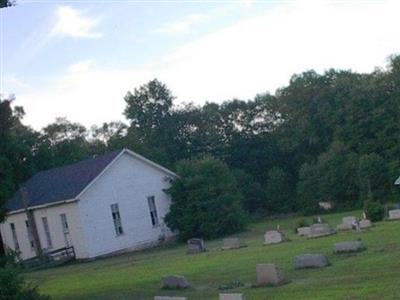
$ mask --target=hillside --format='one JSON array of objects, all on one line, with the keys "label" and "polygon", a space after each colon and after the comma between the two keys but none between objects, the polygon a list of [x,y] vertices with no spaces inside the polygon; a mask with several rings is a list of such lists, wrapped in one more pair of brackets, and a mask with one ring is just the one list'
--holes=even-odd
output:
[{"label": "hillside", "polygon": [[[39,284],[41,291],[51,295],[55,299],[152,299],[156,295],[186,295],[190,300],[211,299],[218,299],[218,286],[238,279],[246,286],[232,291],[242,291],[249,300],[280,299],[400,299],[398,287],[400,264],[400,242],[399,238],[400,222],[379,222],[371,230],[361,233],[351,232],[341,233],[328,237],[309,240],[296,236],[293,230],[297,219],[280,219],[252,224],[249,230],[239,235],[249,246],[236,250],[220,251],[221,240],[207,241],[207,247],[211,250],[207,253],[195,255],[185,255],[186,248],[183,244],[110,258],[98,260],[93,262],[70,265],[58,268],[26,273],[27,278]],[[279,264],[290,283],[279,287],[251,288],[251,284],[255,283],[255,264],[269,262]],[[309,252],[323,253],[328,256],[332,266],[317,270],[294,270],[294,256]],[[184,291],[160,290],[161,277],[169,274],[185,275],[195,287]],[[367,246],[367,250],[355,255],[336,255],[332,254],[333,244],[340,241],[353,240],[361,238]],[[292,241],[272,246],[262,246],[265,229],[274,229],[278,223]],[[339,224],[342,217],[348,215],[361,215],[359,211],[327,215],[323,217],[333,226]]]}]

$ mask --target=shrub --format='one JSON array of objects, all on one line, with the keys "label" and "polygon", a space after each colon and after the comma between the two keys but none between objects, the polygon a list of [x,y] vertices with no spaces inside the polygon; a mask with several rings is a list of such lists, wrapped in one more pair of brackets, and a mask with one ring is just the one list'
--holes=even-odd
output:
[{"label": "shrub", "polygon": [[303,218],[299,219],[296,223],[296,229],[301,227],[305,227],[309,226],[309,224],[306,219]]},{"label": "shrub", "polygon": [[381,203],[377,201],[371,200],[367,200],[364,204],[364,210],[367,217],[369,219],[374,222],[382,220],[384,216],[384,209]]},{"label": "shrub", "polygon": [[0,268],[0,300],[48,300],[51,298],[44,295],[40,295],[36,287],[26,283],[17,268],[9,264],[7,264]]},{"label": "shrub", "polygon": [[243,198],[238,189],[235,178],[225,163],[212,157],[207,157],[202,159],[180,162],[177,167],[177,171],[180,177],[173,181],[171,187],[167,192],[171,195],[172,201],[170,210],[165,219],[166,222],[171,229],[179,231],[179,235],[181,239],[185,239],[195,237],[208,238],[212,238],[233,233],[244,229],[247,222],[247,216],[242,207]]}]

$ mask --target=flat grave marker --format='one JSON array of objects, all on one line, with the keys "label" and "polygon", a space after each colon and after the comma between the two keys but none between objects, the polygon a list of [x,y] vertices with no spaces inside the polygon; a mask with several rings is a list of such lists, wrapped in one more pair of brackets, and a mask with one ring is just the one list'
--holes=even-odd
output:
[{"label": "flat grave marker", "polygon": [[312,268],[320,268],[325,267],[329,265],[329,262],[326,256],[322,254],[305,254],[297,256],[296,255],[295,262],[295,269]]}]

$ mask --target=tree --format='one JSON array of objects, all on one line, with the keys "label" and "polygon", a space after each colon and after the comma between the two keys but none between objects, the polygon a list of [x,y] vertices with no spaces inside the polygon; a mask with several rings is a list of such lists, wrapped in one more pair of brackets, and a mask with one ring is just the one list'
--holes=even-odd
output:
[{"label": "tree", "polygon": [[40,142],[36,156],[40,163],[37,167],[38,170],[41,170],[73,163],[86,158],[92,154],[90,151],[90,143],[88,140],[88,131],[84,126],[78,123],[71,122],[64,118],[56,118],[55,122],[48,125],[42,129],[42,133],[40,137]]},{"label": "tree", "polygon": [[376,200],[382,203],[386,202],[390,193],[390,187],[392,184],[390,181],[388,174],[388,169],[385,161],[382,157],[375,153],[367,154],[360,157],[359,160],[358,172],[359,182],[360,196],[362,201],[367,200]]},{"label": "tree", "polygon": [[256,180],[251,175],[240,169],[234,169],[233,173],[236,179],[237,185],[240,192],[243,196],[243,206],[246,211],[253,214],[266,212],[266,201],[265,196],[266,198],[265,192],[260,183]]},{"label": "tree", "polygon": [[172,202],[170,210],[165,219],[166,222],[171,229],[178,230],[181,239],[185,239],[194,237],[213,238],[233,233],[244,229],[247,221],[247,217],[242,207],[243,196],[239,192],[236,181],[228,166],[219,160],[211,157],[206,157],[202,159],[181,161],[177,167],[177,171],[180,177],[173,181],[171,187],[168,191],[172,198]]},{"label": "tree", "polygon": [[315,212],[318,208],[318,202],[333,202],[336,208],[343,209],[360,208],[362,204],[359,200],[358,194],[357,175],[357,165],[358,159],[356,155],[350,151],[340,142],[333,143],[328,151],[320,155],[315,163],[306,163],[301,167],[297,191],[299,202],[299,208],[306,212]]},{"label": "tree", "polygon": [[287,176],[285,172],[282,168],[278,167],[274,167],[268,171],[268,178],[266,186],[266,196],[268,200],[267,208],[273,213],[291,212],[295,210],[296,204],[294,198],[291,194],[290,184]]},{"label": "tree", "polygon": [[132,126],[139,131],[143,140],[148,142],[153,137],[161,137],[158,135],[164,124],[165,120],[170,116],[171,112],[172,102],[174,98],[169,89],[162,83],[156,79],[155,79],[137,89],[135,88],[133,93],[128,92],[124,99],[127,104],[124,112],[125,116],[130,120]]},{"label": "tree", "polygon": [[11,0],[0,0],[0,9],[5,7],[9,7],[15,5],[15,1]]}]

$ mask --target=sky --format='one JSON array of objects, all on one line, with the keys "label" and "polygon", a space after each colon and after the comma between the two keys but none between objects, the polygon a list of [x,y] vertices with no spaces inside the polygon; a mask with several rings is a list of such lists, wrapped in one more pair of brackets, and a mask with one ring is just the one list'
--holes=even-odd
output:
[{"label": "sky", "polygon": [[165,83],[176,97],[175,104],[190,103],[221,102],[235,98],[247,100],[263,92],[275,93],[276,89],[287,85],[292,75],[313,69],[320,73],[331,68],[365,72],[386,66],[390,55],[400,53],[400,0],[363,1],[330,1],[326,0],[272,1],[132,1],[110,0],[50,1],[18,0],[16,7],[0,9],[0,93],[5,97],[11,93],[15,95],[14,105],[23,106],[26,113],[23,122],[37,130],[61,117],[89,126],[117,120],[125,121],[122,113],[125,107],[124,95],[155,77]]}]

